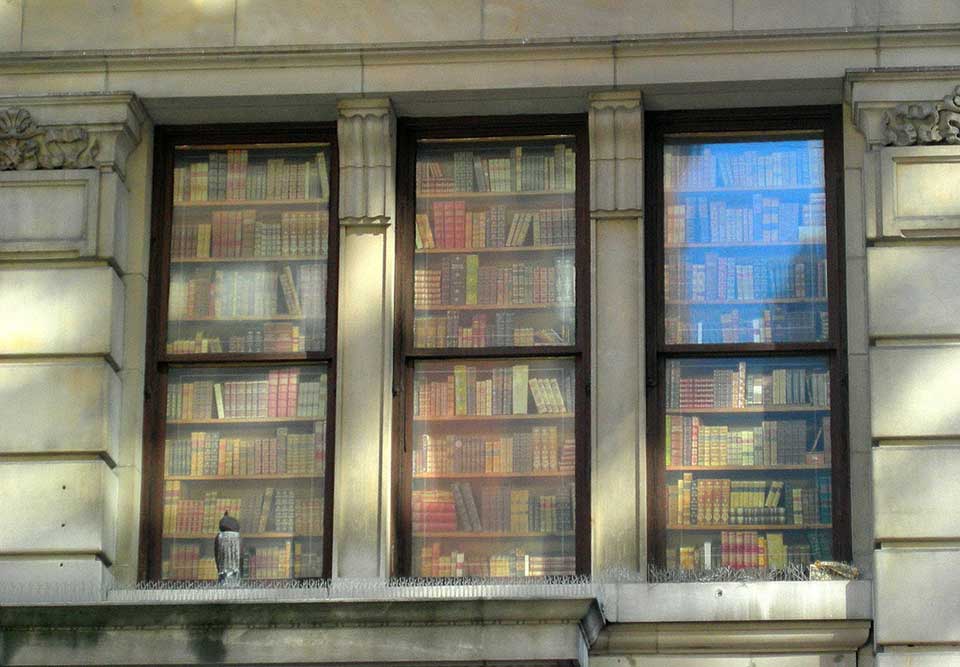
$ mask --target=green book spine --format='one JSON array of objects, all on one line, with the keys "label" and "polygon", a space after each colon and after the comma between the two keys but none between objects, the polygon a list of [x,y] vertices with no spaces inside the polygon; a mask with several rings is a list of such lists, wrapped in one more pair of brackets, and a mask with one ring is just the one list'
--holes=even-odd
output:
[{"label": "green book spine", "polygon": [[672,460],[671,447],[671,437],[672,423],[671,415],[665,415],[665,465],[669,467],[672,465],[671,460]]},{"label": "green book spine", "polygon": [[455,412],[456,415],[467,415],[467,367],[462,365],[458,365],[454,367],[454,380]]},{"label": "green book spine", "polygon": [[479,261],[479,256],[475,254],[466,255],[466,304],[474,305],[477,304],[478,294],[478,283]]},{"label": "green book spine", "polygon": [[528,365],[516,365],[512,367],[513,389],[513,414],[528,414]]}]

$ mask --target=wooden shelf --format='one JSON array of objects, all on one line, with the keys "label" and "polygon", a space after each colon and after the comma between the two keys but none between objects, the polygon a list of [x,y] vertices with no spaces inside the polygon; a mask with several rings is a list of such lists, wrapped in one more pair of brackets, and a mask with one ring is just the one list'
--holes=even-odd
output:
[{"label": "wooden shelf", "polygon": [[319,318],[309,318],[303,315],[281,315],[259,316],[209,317],[192,317],[168,320],[169,324],[193,322],[223,323],[228,322],[275,322],[292,321],[297,322],[312,319],[321,319]]},{"label": "wooden shelf", "polygon": [[536,246],[516,246],[473,248],[424,248],[415,250],[415,255],[444,254],[477,254],[500,253],[535,252],[564,251],[571,251],[575,249],[574,245],[540,245]]},{"label": "wooden shelf", "polygon": [[567,309],[571,310],[575,308],[575,304],[571,303],[561,303],[538,304],[475,304],[453,305],[433,305],[429,306],[419,305],[414,305],[414,310],[418,312],[433,311],[491,311],[514,310],[562,310]]},{"label": "wooden shelf", "polygon": [[731,471],[742,472],[765,471],[797,471],[820,470],[828,470],[832,468],[830,464],[783,464],[779,465],[741,466],[732,465],[716,466],[686,465],[688,466],[665,466],[666,472],[692,472]]},{"label": "wooden shelf", "polygon": [[458,199],[495,198],[530,197],[555,196],[565,195],[568,196],[575,196],[575,190],[547,190],[543,191],[496,191],[474,192],[416,192],[416,199]]},{"label": "wooden shelf", "polygon": [[302,262],[306,261],[319,262],[325,262],[328,258],[326,255],[322,256],[264,256],[242,257],[210,257],[176,258],[171,260],[172,264],[242,263],[247,264],[251,264],[263,262]]},{"label": "wooden shelf", "polygon": [[758,524],[754,525],[748,524],[724,524],[710,525],[698,524],[686,525],[668,524],[667,530],[680,531],[753,531],[760,530],[769,531],[792,530],[826,530],[832,528],[832,524],[825,524],[817,523],[815,524]]},{"label": "wooden shelf", "polygon": [[278,199],[270,200],[209,200],[187,201],[173,201],[174,210],[181,208],[238,207],[279,206],[327,205],[330,201],[325,198],[321,199]]},{"label": "wooden shelf", "polygon": [[462,479],[490,479],[513,478],[572,478],[575,472],[545,471],[537,471],[535,472],[472,472],[450,473],[417,473],[413,474],[413,479],[453,479],[457,480]]},{"label": "wooden shelf", "polygon": [[826,247],[826,240],[810,240],[806,241],[755,241],[733,242],[709,243],[679,243],[665,244],[664,248],[668,250],[675,250],[705,248],[730,248],[783,247],[809,246],[820,247]]},{"label": "wooden shelf", "polygon": [[755,406],[740,408],[667,408],[666,414],[752,414],[798,412],[828,412],[832,409],[828,406],[786,405],[774,405],[772,406]]},{"label": "wooden shelf", "polygon": [[280,423],[299,423],[321,421],[325,420],[325,416],[306,416],[304,417],[257,417],[253,418],[193,419],[188,420],[178,419],[169,419],[164,422],[168,425],[215,425],[217,426],[234,424],[241,425],[275,424]]},{"label": "wooden shelf", "polygon": [[[322,537],[322,534],[306,534],[286,532],[272,532],[245,534],[241,532],[241,540],[248,539],[292,539]],[[217,533],[215,532],[209,534],[205,533],[178,533],[164,533],[163,539],[206,539],[213,540]]]},{"label": "wooden shelf", "polygon": [[789,304],[802,304],[827,303],[827,297],[798,297],[796,298],[776,298],[762,299],[740,300],[665,300],[665,305],[669,306],[680,305],[716,305],[725,306],[748,305]]},{"label": "wooden shelf", "polygon": [[466,415],[444,416],[429,417],[417,416],[413,417],[415,422],[467,422],[500,421],[538,420],[551,419],[573,419],[574,413],[544,413],[542,414],[487,415]]},{"label": "wooden shelf", "polygon": [[573,532],[552,533],[530,532],[516,533],[504,532],[480,532],[453,531],[447,532],[414,533],[412,537],[423,539],[437,538],[450,539],[516,539],[572,537],[576,534]]},{"label": "wooden shelf", "polygon": [[772,192],[776,191],[781,192],[813,190],[814,191],[822,191],[826,188],[824,184],[808,184],[804,185],[765,186],[737,187],[689,188],[679,189],[674,189],[664,188],[664,196],[703,193],[715,193],[719,194],[728,193],[756,193],[761,194],[767,192]]},{"label": "wooden shelf", "polygon": [[271,474],[237,475],[224,476],[214,475],[167,475],[164,477],[165,481],[235,481],[258,480],[295,480],[299,479],[324,480],[324,474],[292,473],[273,473]]}]

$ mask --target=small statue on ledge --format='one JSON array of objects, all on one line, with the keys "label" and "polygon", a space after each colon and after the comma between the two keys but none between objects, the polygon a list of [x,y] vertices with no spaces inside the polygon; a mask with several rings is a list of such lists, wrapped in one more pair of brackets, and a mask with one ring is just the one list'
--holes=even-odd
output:
[{"label": "small statue on ledge", "polygon": [[239,523],[225,511],[219,523],[219,532],[214,541],[214,552],[218,575],[218,583],[226,587],[234,587],[239,586],[240,582],[241,553]]}]

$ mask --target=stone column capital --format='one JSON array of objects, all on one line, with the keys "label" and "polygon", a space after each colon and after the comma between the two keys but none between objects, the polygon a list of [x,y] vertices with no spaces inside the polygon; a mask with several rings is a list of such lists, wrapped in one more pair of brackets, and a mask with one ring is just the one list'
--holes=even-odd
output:
[{"label": "stone column capital", "polygon": [[643,109],[640,91],[612,91],[591,94],[589,104],[590,163],[591,186],[590,195],[591,215],[596,218],[611,218],[640,217],[643,205]]},{"label": "stone column capital", "polygon": [[57,94],[33,96],[0,96],[0,140],[5,148],[0,158],[0,170],[14,170],[96,168],[102,171],[115,171],[124,178],[127,158],[140,141],[142,128],[148,118],[146,111],[133,92],[111,93]]},{"label": "stone column capital", "polygon": [[352,98],[338,101],[338,132],[340,167],[339,221],[342,226],[386,226],[392,224],[394,207],[394,187],[396,139],[396,119],[391,101],[387,98]]}]

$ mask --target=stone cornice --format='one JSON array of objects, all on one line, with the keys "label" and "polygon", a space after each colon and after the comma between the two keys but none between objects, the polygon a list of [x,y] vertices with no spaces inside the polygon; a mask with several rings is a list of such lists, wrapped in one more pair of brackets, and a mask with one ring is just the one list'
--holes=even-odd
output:
[{"label": "stone cornice", "polygon": [[[6,162],[0,157],[0,169],[100,168],[124,173],[127,157],[139,142],[143,126],[149,118],[139,99],[132,93],[93,93],[26,96],[0,96],[0,114],[6,109],[6,122],[0,120],[0,140],[8,154]],[[20,130],[11,129],[15,124]]]},{"label": "stone cornice", "polygon": [[706,624],[686,623],[654,623],[650,624],[630,623],[607,625],[600,633],[591,650],[591,655],[627,655],[661,653],[798,653],[821,652],[852,652],[864,645],[869,637],[871,621],[815,621]]}]

